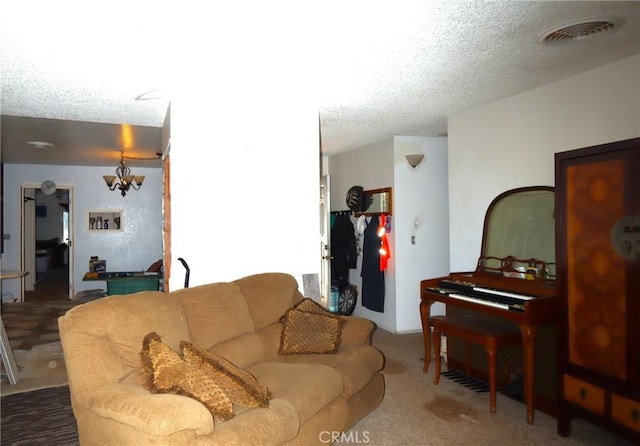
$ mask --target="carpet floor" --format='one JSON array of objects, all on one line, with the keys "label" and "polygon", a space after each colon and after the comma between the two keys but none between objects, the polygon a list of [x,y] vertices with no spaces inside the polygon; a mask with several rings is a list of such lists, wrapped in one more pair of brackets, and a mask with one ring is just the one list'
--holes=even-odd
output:
[{"label": "carpet floor", "polygon": [[44,304],[39,302],[31,303],[27,302],[19,303],[6,303],[2,305],[2,318],[11,346],[15,350],[31,350],[34,346],[60,341],[57,323],[58,317],[64,314],[71,308],[79,304],[79,301],[64,301],[48,302]]},{"label": "carpet floor", "polygon": [[18,368],[18,383],[10,384],[3,364],[2,363],[1,393],[5,395],[67,384],[66,371],[58,332],[57,319],[71,308],[88,301],[90,299],[69,300],[68,295],[69,291],[68,280],[68,268],[48,270],[46,273],[38,273],[34,291],[25,291],[25,302],[3,303],[1,307],[2,319]]},{"label": "carpet floor", "polygon": [[526,405],[501,393],[497,393],[497,414],[489,411],[489,393],[453,379],[441,377],[438,385],[434,384],[434,365],[432,361],[427,374],[423,373],[424,346],[422,333],[406,334],[394,334],[378,328],[373,337],[373,345],[385,354],[385,396],[379,407],[365,417],[339,439],[343,443],[367,442],[370,446],[412,445],[417,446],[536,446],[543,445],[566,446],[584,445],[599,446],[631,446],[633,443],[580,419],[573,419],[571,436],[567,438],[558,435],[556,419],[536,410],[534,426],[526,422]]},{"label": "carpet floor", "polygon": [[68,386],[64,386],[10,395],[3,396],[0,403],[1,417],[0,444],[8,446],[18,446],[37,445],[58,446],[79,445],[76,423],[72,411]]},{"label": "carpet floor", "polygon": [[[556,419],[537,411],[534,426],[526,423],[526,409],[523,404],[501,394],[497,395],[497,413],[493,414],[489,411],[489,393],[461,385],[453,379],[441,379],[439,385],[433,385],[433,363],[426,375],[422,371],[424,353],[421,334],[396,335],[380,329],[374,335],[372,344],[386,355],[384,371],[386,390],[382,404],[340,437],[334,444],[366,444],[372,446],[410,445],[415,446],[493,446],[497,445],[518,446],[554,445],[559,446],[589,445],[594,446],[632,446],[633,443],[579,419],[573,420],[573,430],[569,439],[556,435]],[[1,445],[78,445],[76,425],[70,403],[68,386],[47,389],[2,396],[0,435]]]},{"label": "carpet floor", "polygon": [[68,268],[60,268],[37,274],[38,279],[32,291],[25,291],[24,302],[3,303],[1,308],[2,312],[2,320],[9,338],[11,346],[14,350],[29,350],[38,345],[59,341],[57,322],[58,317],[62,315],[71,308],[89,300],[69,300]]}]

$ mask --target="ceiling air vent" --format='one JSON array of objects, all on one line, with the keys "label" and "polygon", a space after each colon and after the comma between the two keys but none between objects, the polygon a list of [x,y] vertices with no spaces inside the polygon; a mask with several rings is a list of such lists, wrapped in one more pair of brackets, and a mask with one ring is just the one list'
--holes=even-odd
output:
[{"label": "ceiling air vent", "polygon": [[612,31],[620,26],[618,20],[612,18],[598,17],[578,20],[562,24],[546,30],[538,35],[538,41],[548,45],[563,45],[578,42],[590,37],[607,33]]}]

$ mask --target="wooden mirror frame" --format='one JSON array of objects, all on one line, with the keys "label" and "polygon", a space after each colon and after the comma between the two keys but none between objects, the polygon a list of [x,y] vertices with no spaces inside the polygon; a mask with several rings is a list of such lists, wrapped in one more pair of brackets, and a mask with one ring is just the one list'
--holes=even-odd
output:
[{"label": "wooden mirror frame", "polygon": [[392,188],[390,187],[376,189],[368,190],[364,191],[365,196],[374,198],[373,199],[372,203],[366,212],[356,212],[354,216],[369,216],[385,214],[386,215],[392,215]]},{"label": "wooden mirror frame", "polygon": [[[549,278],[555,278],[555,188],[550,186],[531,186],[508,190],[500,194],[492,200],[487,210],[484,221],[481,252],[481,259],[485,259],[487,267],[500,267],[500,263],[497,259],[503,259],[511,257],[519,261],[527,261],[531,259],[544,262]],[[507,229],[496,235],[496,231],[502,230],[491,226],[496,220],[495,211],[501,209],[505,199],[512,199],[519,195],[530,198],[528,205],[521,205],[520,209],[525,209],[538,219],[529,219],[517,218],[520,214],[513,212],[513,208],[509,208],[508,219],[504,216],[502,219]],[[540,207],[545,213],[529,211],[531,205]],[[506,246],[509,239],[517,241],[516,246]],[[517,224],[522,226],[522,234],[518,234],[519,226],[513,227]],[[546,244],[534,242],[541,237]],[[503,241],[495,241],[495,237],[503,237]],[[548,198],[544,197],[545,193],[549,194]],[[499,246],[503,250],[495,250]],[[528,246],[527,241],[533,242]],[[535,237],[537,232],[540,237]]]}]

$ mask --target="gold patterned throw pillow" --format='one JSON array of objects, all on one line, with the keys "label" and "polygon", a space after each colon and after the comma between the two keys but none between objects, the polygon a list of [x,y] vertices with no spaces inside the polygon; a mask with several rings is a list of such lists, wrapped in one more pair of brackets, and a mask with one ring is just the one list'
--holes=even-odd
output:
[{"label": "gold patterned throw pillow", "polygon": [[293,307],[298,310],[316,313],[327,314],[332,314],[329,312],[318,303],[312,299],[308,298],[305,298]]},{"label": "gold patterned throw pillow", "polygon": [[295,307],[288,310],[285,315],[282,330],[279,350],[280,354],[300,354],[315,353],[324,354],[335,353],[339,346],[341,338],[342,319],[327,312],[319,306],[324,312],[308,311],[304,311]]},{"label": "gold patterned throw pillow", "polygon": [[[295,309],[308,312],[324,314],[330,315],[332,314],[318,303],[312,299],[308,298],[304,298],[304,299],[297,303],[291,308]],[[280,318],[280,322],[284,323],[286,314]]]},{"label": "gold patterned throw pillow", "polygon": [[213,352],[201,350],[189,342],[181,341],[180,346],[186,363],[201,370],[215,382],[217,386],[221,388],[233,403],[247,407],[268,407],[271,396],[270,390],[248,371],[238,367],[227,359]]},{"label": "gold patterned throw pillow", "polygon": [[223,420],[228,420],[234,417],[232,401],[216,383],[205,373],[200,369],[187,364],[179,355],[162,342],[159,335],[154,331],[145,336],[141,353],[143,375],[145,376],[145,386],[151,393],[168,393],[187,396],[196,399],[207,407],[214,417]]}]

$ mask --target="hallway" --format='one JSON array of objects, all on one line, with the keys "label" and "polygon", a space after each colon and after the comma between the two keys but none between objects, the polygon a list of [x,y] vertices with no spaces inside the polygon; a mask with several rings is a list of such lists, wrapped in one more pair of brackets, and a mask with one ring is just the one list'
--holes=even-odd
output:
[{"label": "hallway", "polygon": [[34,291],[25,291],[24,302],[29,303],[59,301],[69,301],[69,275],[68,266],[56,268],[52,268],[44,272],[37,273],[37,280],[34,286]]}]

